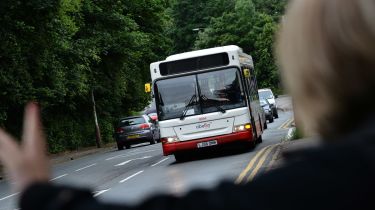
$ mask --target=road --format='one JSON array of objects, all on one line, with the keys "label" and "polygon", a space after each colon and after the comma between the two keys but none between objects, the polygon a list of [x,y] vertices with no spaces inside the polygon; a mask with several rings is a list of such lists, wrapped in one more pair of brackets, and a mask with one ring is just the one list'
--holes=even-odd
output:
[{"label": "road", "polygon": [[[288,126],[292,123],[293,115],[292,111],[287,110],[279,112],[279,118],[272,123],[268,124],[268,128],[263,135],[263,143],[259,144],[256,148],[250,151],[245,151],[237,150],[228,152],[227,151],[212,155],[205,155],[190,161],[179,163],[176,162],[173,156],[163,156],[162,151],[161,144],[150,145],[144,144],[138,145],[128,150],[118,151],[114,148],[112,151],[102,152],[71,161],[55,165],[53,168],[53,177],[50,181],[57,184],[66,184],[79,187],[87,187],[91,189],[97,198],[104,201],[134,204],[141,201],[146,198],[155,193],[162,193],[183,194],[194,188],[210,188],[215,186],[223,179],[235,182],[247,182],[266,171],[268,165],[272,160],[273,155],[277,152],[277,146],[288,132]],[[18,208],[16,202],[19,195],[17,192],[10,192],[9,182],[5,181],[0,181],[0,210],[12,210]],[[280,98],[280,103],[287,103],[288,98]]]}]

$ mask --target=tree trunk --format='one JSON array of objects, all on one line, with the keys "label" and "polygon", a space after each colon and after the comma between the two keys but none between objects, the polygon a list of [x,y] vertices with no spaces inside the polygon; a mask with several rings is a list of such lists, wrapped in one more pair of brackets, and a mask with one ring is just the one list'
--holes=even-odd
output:
[{"label": "tree trunk", "polygon": [[101,135],[99,126],[97,116],[96,109],[96,105],[95,101],[94,92],[95,91],[91,90],[91,95],[93,106],[93,111],[95,124],[95,128],[96,144],[97,148],[101,148]]}]

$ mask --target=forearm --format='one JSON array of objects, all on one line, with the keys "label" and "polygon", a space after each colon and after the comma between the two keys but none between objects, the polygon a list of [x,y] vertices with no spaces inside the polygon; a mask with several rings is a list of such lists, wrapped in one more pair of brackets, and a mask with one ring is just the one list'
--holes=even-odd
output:
[{"label": "forearm", "polygon": [[[113,205],[100,202],[95,199],[90,191],[74,188],[62,186],[57,186],[46,183],[39,183],[31,186],[22,194],[20,206],[22,210],[83,210],[87,209],[94,210],[144,210],[169,210],[176,209],[180,210],[191,209],[228,209],[228,205],[236,203],[238,205],[239,203],[232,199],[241,199],[238,195],[242,195],[238,191],[240,187],[229,184],[223,184],[215,189],[209,190],[195,190],[182,197],[177,197],[169,195],[159,195],[149,199],[137,206],[117,205]],[[237,197],[233,195],[232,191],[237,191]],[[236,209],[241,209],[241,207],[237,205]],[[243,209],[247,209],[245,205]]]}]

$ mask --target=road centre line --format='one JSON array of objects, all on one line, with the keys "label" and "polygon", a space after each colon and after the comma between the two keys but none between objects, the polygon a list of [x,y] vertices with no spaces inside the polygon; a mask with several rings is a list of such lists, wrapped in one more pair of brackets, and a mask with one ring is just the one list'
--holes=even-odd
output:
[{"label": "road centre line", "polygon": [[120,183],[122,183],[140,174],[144,172],[143,170],[141,171],[140,171],[124,179],[119,182]]},{"label": "road centre line", "polygon": [[150,166],[153,167],[169,159],[169,157],[168,157],[166,158],[165,158],[158,162]]},{"label": "road centre line", "polygon": [[145,150],[147,151],[137,152],[127,154],[117,155],[110,158],[104,159],[106,160],[110,160],[118,158],[127,157],[140,154],[145,153],[156,151],[158,150]]},{"label": "road centre line", "polygon": [[144,156],[146,157],[132,159],[125,161],[116,165],[113,166],[122,166],[132,161],[137,160],[147,159],[153,157],[151,156]]},{"label": "road centre line", "polygon": [[93,197],[96,197],[110,190],[111,188],[104,190],[96,191],[96,193],[94,193]]},{"label": "road centre line", "polygon": [[120,163],[116,165],[114,165],[115,167],[118,166],[122,166],[132,161],[133,160],[127,160],[127,161]]},{"label": "road centre line", "polygon": [[85,169],[96,165],[96,163],[89,165],[76,170],[75,171],[77,172]]},{"label": "road centre line", "polygon": [[272,145],[268,145],[270,146],[265,147],[258,152],[255,156],[255,157],[251,159],[251,160],[247,166],[241,173],[238,177],[235,182],[236,184],[240,184],[243,180],[246,175],[254,165],[257,160],[264,152],[266,150],[270,147],[274,146]]},{"label": "road centre line", "polygon": [[52,179],[49,180],[52,181],[59,179],[68,175],[69,174],[64,174],[62,175],[61,175]]},{"label": "road centre line", "polygon": [[2,198],[0,198],[0,201],[2,201],[11,197],[15,196],[19,194],[19,192],[12,194]]},{"label": "road centre line", "polygon": [[259,170],[264,163],[266,159],[275,146],[268,148],[262,156],[255,168],[253,169],[247,180],[247,182],[249,182],[253,180],[256,175],[257,175]]}]

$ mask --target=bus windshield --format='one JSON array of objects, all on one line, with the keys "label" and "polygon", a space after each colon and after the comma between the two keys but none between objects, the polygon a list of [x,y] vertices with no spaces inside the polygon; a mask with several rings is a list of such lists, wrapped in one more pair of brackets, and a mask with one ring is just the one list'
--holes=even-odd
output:
[{"label": "bus windshield", "polygon": [[224,112],[227,110],[246,106],[244,95],[241,90],[240,81],[240,72],[235,68],[221,70],[201,73],[193,75],[178,77],[160,80],[155,83],[155,97],[158,108],[159,119],[160,121],[165,120],[179,118],[183,115],[190,116],[215,112],[219,111]]}]

